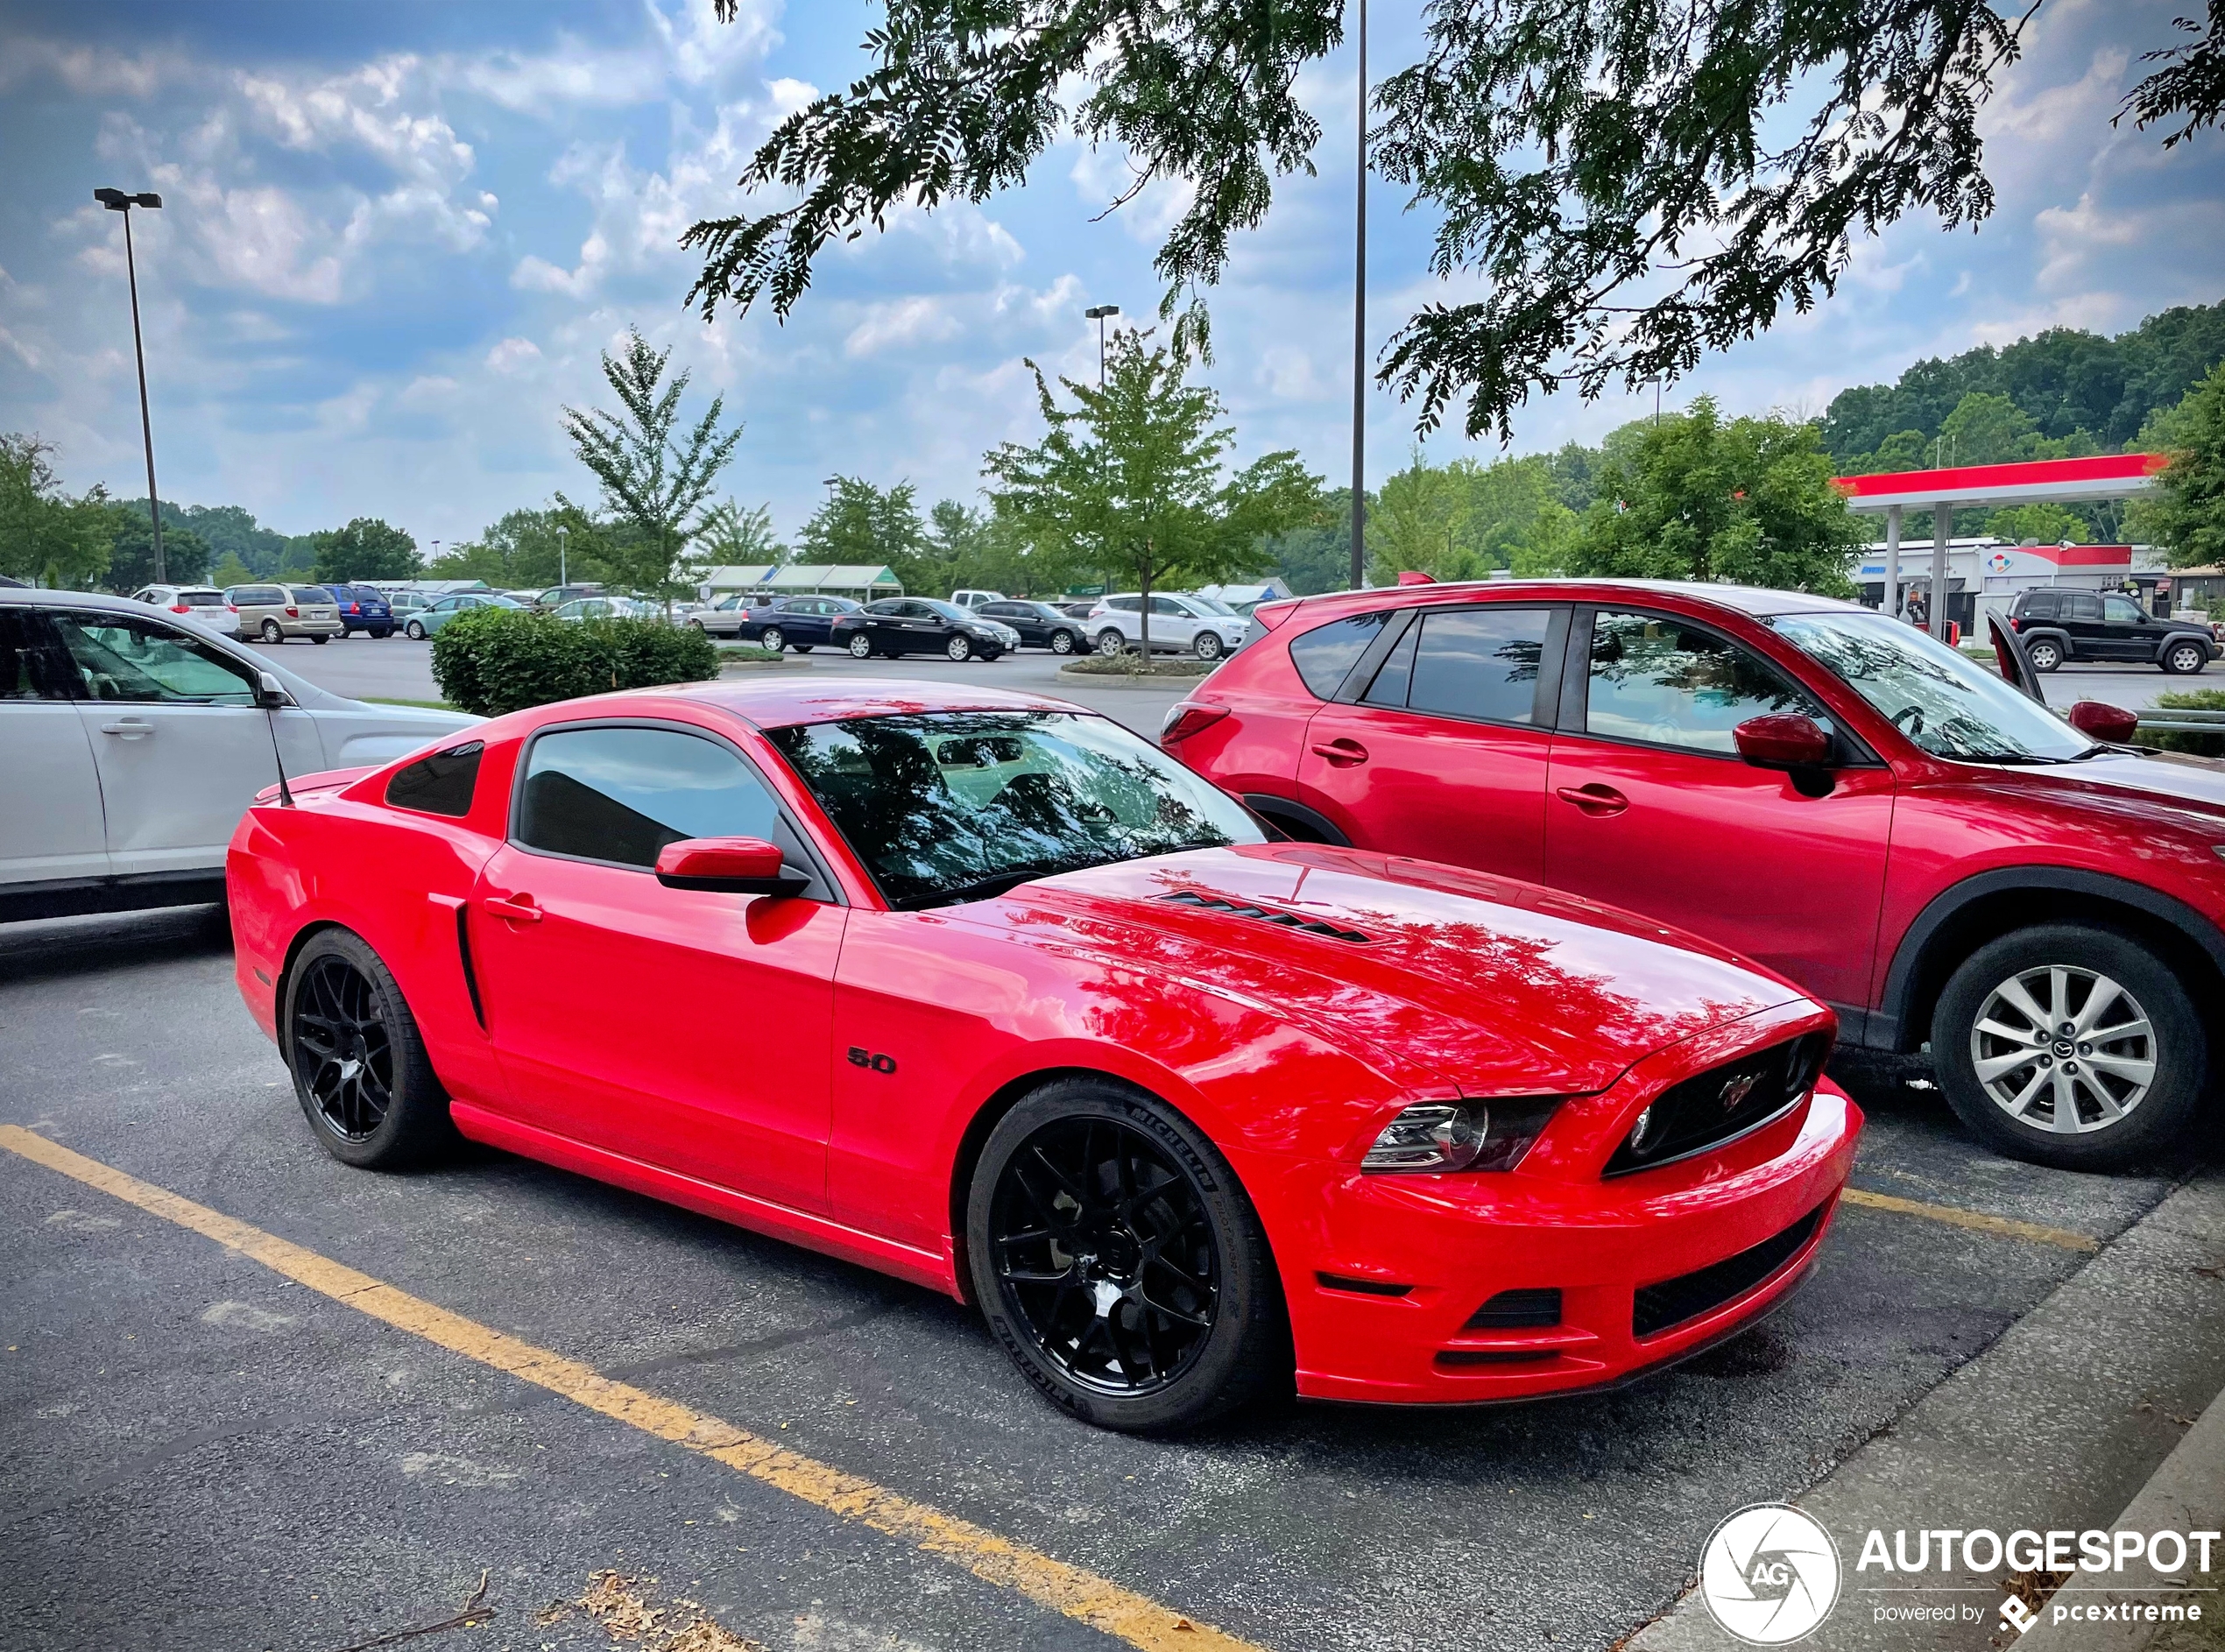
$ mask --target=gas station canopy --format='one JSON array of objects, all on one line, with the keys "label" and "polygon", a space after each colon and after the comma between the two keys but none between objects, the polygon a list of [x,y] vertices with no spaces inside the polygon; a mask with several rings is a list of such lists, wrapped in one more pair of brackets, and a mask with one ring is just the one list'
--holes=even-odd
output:
[{"label": "gas station canopy", "polygon": [[1937,505],[1998,507],[2039,502],[2064,503],[2135,498],[2152,491],[2155,475],[2167,463],[2166,455],[2131,454],[1838,477],[1833,480],[1854,512],[1882,513],[1897,505],[1908,511],[1929,510]]}]

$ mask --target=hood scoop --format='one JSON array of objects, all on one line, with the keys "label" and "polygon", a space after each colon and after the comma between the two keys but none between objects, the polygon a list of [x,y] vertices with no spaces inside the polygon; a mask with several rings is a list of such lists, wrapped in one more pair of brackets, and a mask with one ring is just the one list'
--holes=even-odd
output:
[{"label": "hood scoop", "polygon": [[1357,944],[1368,943],[1373,938],[1360,931],[1346,928],[1320,920],[1306,918],[1292,913],[1239,902],[1185,889],[1160,897],[1167,902],[1225,913],[1243,918],[1272,923],[1282,928]]}]

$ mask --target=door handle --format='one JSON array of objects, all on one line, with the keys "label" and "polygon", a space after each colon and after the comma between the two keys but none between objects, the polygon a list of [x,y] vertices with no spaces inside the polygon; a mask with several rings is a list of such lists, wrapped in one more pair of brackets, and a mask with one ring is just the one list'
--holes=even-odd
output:
[{"label": "door handle", "polygon": [[126,718],[100,725],[102,732],[129,739],[152,734],[155,731],[154,725],[145,720],[135,718]]},{"label": "door handle", "polygon": [[1312,743],[1310,751],[1334,765],[1345,766],[1355,766],[1366,762],[1369,755],[1366,747],[1357,741],[1346,737]]},{"label": "door handle", "polygon": [[1598,815],[1611,815],[1625,811],[1629,806],[1629,800],[1616,789],[1602,784],[1593,783],[1579,787],[1563,787],[1557,788],[1556,796],[1588,813]]},{"label": "door handle", "polygon": [[492,896],[483,898],[481,903],[483,910],[498,918],[520,922],[539,922],[544,915],[528,894],[520,894],[510,897]]}]

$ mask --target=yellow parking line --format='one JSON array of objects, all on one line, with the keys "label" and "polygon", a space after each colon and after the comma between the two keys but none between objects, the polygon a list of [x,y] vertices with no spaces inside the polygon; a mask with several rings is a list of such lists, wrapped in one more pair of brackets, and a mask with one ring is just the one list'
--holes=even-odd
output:
[{"label": "yellow parking line", "polygon": [[1260,1652],[1249,1643],[1103,1578],[829,1465],[793,1452],[714,1416],[604,1376],[586,1366],[448,1311],[336,1261],[57,1145],[31,1130],[0,1125],[0,1147],[230,1248],[321,1294],[458,1354],[543,1387],[593,1411],[711,1458],[832,1514],[869,1527],[1148,1652]]},{"label": "yellow parking line", "polygon": [[2082,1253],[2098,1252],[2101,1241],[2091,1236],[2070,1231],[1948,1206],[1916,1201],[1848,1187],[1840,1195],[1845,1202],[1888,1211],[1920,1218],[2002,1237],[2015,1238]]}]

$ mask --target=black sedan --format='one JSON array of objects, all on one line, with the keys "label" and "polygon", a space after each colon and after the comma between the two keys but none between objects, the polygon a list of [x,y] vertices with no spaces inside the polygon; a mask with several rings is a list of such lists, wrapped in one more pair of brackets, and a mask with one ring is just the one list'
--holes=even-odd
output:
[{"label": "black sedan", "polygon": [[1011,599],[984,604],[974,611],[981,616],[998,621],[1017,632],[1022,646],[1043,647],[1058,655],[1070,655],[1083,650],[1084,630],[1074,617],[1049,603],[1030,600]]},{"label": "black sedan", "polygon": [[891,598],[871,604],[857,612],[838,617],[832,624],[831,641],[858,659],[929,653],[940,653],[957,662],[978,657],[992,660],[1018,644],[1018,634],[1005,624],[946,601],[920,598]]},{"label": "black sedan", "polygon": [[832,627],[839,618],[859,612],[863,605],[851,599],[815,595],[779,598],[769,604],[745,609],[734,632],[743,640],[756,642],[774,652],[790,648],[808,653],[814,646],[833,643]]}]

